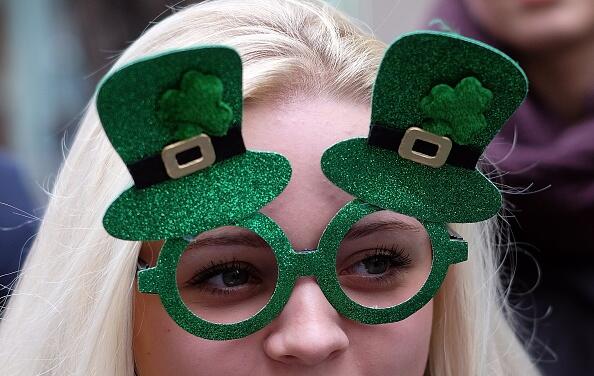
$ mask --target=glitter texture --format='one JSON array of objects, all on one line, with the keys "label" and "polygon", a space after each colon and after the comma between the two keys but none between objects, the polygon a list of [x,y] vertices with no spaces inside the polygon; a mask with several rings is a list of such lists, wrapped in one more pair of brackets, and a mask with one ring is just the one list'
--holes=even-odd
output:
[{"label": "glitter texture", "polygon": [[[106,227],[131,237],[173,237],[164,243],[156,267],[138,272],[138,283],[140,292],[158,294],[164,307],[175,322],[188,332],[207,339],[224,340],[244,337],[261,329],[279,315],[288,300],[297,279],[302,276],[314,276],[323,293],[336,310],[347,318],[366,324],[381,324],[403,320],[426,305],[439,289],[450,265],[467,260],[466,241],[449,238],[446,222],[471,222],[483,220],[495,214],[501,205],[501,197],[496,187],[477,170],[448,166],[434,168],[400,158],[397,153],[368,145],[365,138],[342,141],[328,149],[322,157],[322,169],[331,182],[358,198],[343,207],[326,227],[315,251],[295,252],[282,230],[274,221],[260,213],[250,215],[282,191],[290,176],[290,166],[281,155],[250,152],[223,162],[215,168],[175,181],[163,183],[155,191],[130,189],[112,205],[105,218]],[[454,87],[465,77],[474,77],[494,95],[484,115],[486,129],[472,137],[470,145],[482,151],[526,95],[525,75],[514,62],[498,51],[478,42],[451,34],[431,32],[406,34],[388,49],[380,68],[373,95],[372,123],[403,129],[426,122],[419,105],[436,85],[445,84]],[[206,321],[196,316],[182,301],[176,282],[177,264],[189,241],[180,235],[195,234],[223,225],[243,226],[261,236],[273,249],[278,265],[277,286],[267,305],[252,317],[238,323],[220,324]],[[340,243],[352,225],[367,215],[385,209],[419,218],[429,234],[433,251],[430,274],[421,289],[408,300],[389,308],[364,307],[350,299],[340,287],[336,270],[336,258]],[[116,149],[128,163],[160,149],[152,146],[136,148],[120,145]],[[117,131],[116,138],[122,142],[147,121],[154,121],[154,114],[149,115],[153,97],[141,106],[144,119],[126,132]],[[241,97],[224,97],[236,116]],[[165,136],[157,129],[146,142],[151,145]],[[116,95],[110,108],[125,107]],[[141,74],[122,87],[132,89]],[[196,68],[189,58],[183,70]],[[216,75],[230,73],[223,70],[205,72]],[[231,82],[233,92],[240,96],[240,89]],[[128,109],[120,109],[126,117],[132,116]],[[175,82],[171,79],[161,90]],[[226,76],[220,76],[227,88]]]},{"label": "glitter texture", "polygon": [[[527,82],[524,74],[517,64],[504,54],[482,43],[452,33],[428,32],[407,33],[391,45],[383,58],[374,87],[372,106],[371,123],[394,128],[406,129],[412,126],[420,126],[428,120],[421,109],[421,102],[437,85],[448,85],[455,88],[466,77],[474,77],[486,89],[492,93],[490,104],[483,114],[487,125],[481,132],[473,136],[468,145],[482,152],[504,123],[521,103],[527,92]],[[474,222],[484,220],[496,214],[501,205],[501,194],[477,169],[470,170],[446,164],[439,168],[434,168],[402,158],[395,152],[367,145],[367,139],[355,139],[341,142],[328,149],[322,157],[322,168],[324,173],[334,184],[358,198],[373,204],[424,220],[438,222]],[[464,130],[455,130],[460,134],[465,134]]]},{"label": "glitter texture", "polygon": [[278,315],[288,300],[296,279],[291,271],[295,269],[292,254],[291,245],[281,229],[269,218],[259,213],[251,217],[233,225],[240,226],[251,230],[263,238],[272,248],[276,257],[279,270],[277,284],[268,304],[253,316],[241,322],[229,324],[219,324],[203,320],[186,307],[180,295],[177,285],[176,276],[177,264],[189,242],[182,238],[170,239],[166,241],[160,253],[156,267],[139,272],[138,277],[139,292],[159,294],[162,303],[171,318],[182,328],[190,333],[203,338],[214,340],[226,340],[244,337],[262,328]]},{"label": "glitter texture", "polygon": [[290,179],[291,171],[289,163],[283,156],[273,153],[253,152],[247,151],[246,153],[218,163],[206,169],[180,179],[170,180],[145,189],[130,188],[119,196],[111,205],[104,216],[103,223],[106,230],[115,237],[130,240],[154,240],[171,238],[191,233],[198,233],[239,220],[256,212],[280,194]]},{"label": "glitter texture", "polygon": [[335,270],[336,256],[340,243],[351,226],[363,217],[376,211],[385,210],[382,208],[370,205],[359,200],[354,200],[343,207],[332,220],[325,230],[318,247],[319,261],[314,265],[319,265],[316,271],[317,281],[327,299],[339,313],[348,318],[366,324],[380,324],[400,321],[408,317],[428,303],[437,292],[444,279],[450,264],[461,262],[467,259],[467,243],[459,240],[451,241],[445,223],[422,222],[430,237],[433,251],[431,272],[421,289],[414,296],[398,305],[387,308],[374,308],[362,306],[349,298],[340,287]]},{"label": "glitter texture", "polygon": [[168,125],[164,124],[159,105],[162,96],[169,90],[178,90],[184,74],[192,70],[217,77],[221,80],[224,89],[222,99],[231,109],[233,116],[231,123],[238,127],[242,122],[242,67],[239,55],[232,49],[225,47],[199,47],[172,51],[144,58],[123,67],[106,77],[98,86],[97,99],[97,109],[103,128],[115,149],[127,165],[152,155],[160,153],[164,146],[178,140]]},{"label": "glitter texture", "polygon": [[486,219],[497,213],[501,205],[501,196],[497,188],[478,171],[445,165],[440,168],[429,167],[400,157],[396,152],[374,147],[367,144],[367,139],[361,138],[341,142],[328,149],[322,157],[322,168],[325,175],[336,185],[360,199],[375,205],[423,220],[438,222],[459,223],[474,222]]},{"label": "glitter texture", "polygon": [[326,297],[336,310],[349,319],[368,324],[379,324],[399,321],[408,317],[423,307],[435,295],[446,275],[449,265],[467,260],[467,243],[459,240],[450,240],[446,225],[442,223],[423,222],[431,240],[433,251],[431,271],[426,281],[417,294],[401,304],[386,308],[372,308],[363,306],[351,300],[343,291],[338,280],[336,270],[336,258],[341,241],[352,225],[365,216],[381,209],[358,200],[354,200],[343,207],[326,227],[316,251],[295,252],[280,227],[269,218],[259,213],[237,224],[253,231],[264,239],[272,248],[276,258],[279,270],[279,276],[275,290],[267,305],[253,316],[241,322],[229,324],[219,324],[206,321],[197,316],[185,306],[178,290],[176,278],[177,263],[188,244],[187,240],[180,238],[167,240],[161,251],[156,267],[138,272],[138,279],[140,292],[159,294],[163,305],[174,321],[186,331],[200,337],[215,340],[226,340],[244,337],[257,331],[272,321],[280,313],[287,302],[297,279],[302,276],[315,276],[318,284]]},{"label": "glitter texture", "polygon": [[484,114],[487,125],[485,129],[472,144],[483,150],[524,99],[527,93],[527,79],[520,67],[510,58],[501,52],[483,43],[451,33],[424,31],[404,34],[390,46],[382,60],[374,86],[373,93],[371,122],[391,127],[404,129],[422,124],[424,117],[420,107],[421,101],[437,85],[444,84],[454,87],[467,77],[474,77],[493,94],[491,103]]},{"label": "glitter texture", "polygon": [[[103,220],[105,229],[114,237],[129,240],[153,240],[179,237],[189,233],[194,233],[239,220],[257,211],[281,193],[290,179],[291,169],[287,160],[279,154],[249,151],[177,180],[171,180],[142,189],[132,187],[120,195],[108,209]],[[207,92],[214,96],[213,101],[223,103],[232,113],[231,125],[238,127],[242,124],[242,68],[240,56],[231,48],[210,46],[172,51],[139,60],[121,68],[102,81],[97,92],[97,108],[104,130],[115,149],[126,164],[130,164],[152,155],[159,155],[165,146],[177,140],[176,135],[164,121],[174,116],[170,112],[168,118],[162,115],[164,109],[159,107],[170,102],[162,100],[164,93],[176,93],[183,76],[189,72],[202,78],[208,78]],[[231,113],[218,111],[226,124]],[[188,117],[180,113],[183,119]]]}]

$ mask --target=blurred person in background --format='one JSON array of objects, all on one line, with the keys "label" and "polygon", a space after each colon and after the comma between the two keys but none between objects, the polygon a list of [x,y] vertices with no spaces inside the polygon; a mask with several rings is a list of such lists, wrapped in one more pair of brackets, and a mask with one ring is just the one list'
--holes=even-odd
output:
[{"label": "blurred person in background", "polygon": [[[20,167],[12,157],[6,147],[6,137],[8,131],[3,113],[4,102],[3,99],[0,103],[0,317],[8,295],[12,288],[18,272],[22,265],[29,246],[36,230],[36,222],[33,217],[34,202],[27,189],[26,178]],[[0,23],[0,73],[4,64],[4,23]],[[0,20],[4,16],[0,7]]]},{"label": "blurred person in background", "polygon": [[526,342],[532,342],[533,352],[546,375],[591,375],[594,364],[594,0],[440,0],[431,16],[444,22],[435,23],[436,28],[445,26],[464,35],[480,39],[506,51],[523,66],[531,83],[529,98],[489,147],[488,155],[500,173],[504,186],[517,192],[506,197],[510,206],[512,235],[522,253],[506,261],[511,265],[513,282],[511,295],[516,297],[518,306],[533,323],[525,323]]}]

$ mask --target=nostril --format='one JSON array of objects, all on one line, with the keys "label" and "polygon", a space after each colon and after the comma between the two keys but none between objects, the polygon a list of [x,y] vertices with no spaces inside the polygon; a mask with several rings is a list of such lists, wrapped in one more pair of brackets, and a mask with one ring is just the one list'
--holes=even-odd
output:
[{"label": "nostril", "polygon": [[349,340],[342,326],[342,318],[326,299],[319,287],[313,278],[309,277],[297,281],[290,298],[280,315],[271,326],[264,342],[264,350],[271,359],[287,364],[307,366],[314,366],[327,360],[339,358],[349,346]]},{"label": "nostril", "polygon": [[341,350],[336,350],[334,351],[329,355],[327,359],[330,360],[331,360],[339,356],[342,352]]},{"label": "nostril", "polygon": [[285,355],[281,357],[281,361],[285,363],[290,364],[298,361],[299,360],[298,357],[291,355]]}]

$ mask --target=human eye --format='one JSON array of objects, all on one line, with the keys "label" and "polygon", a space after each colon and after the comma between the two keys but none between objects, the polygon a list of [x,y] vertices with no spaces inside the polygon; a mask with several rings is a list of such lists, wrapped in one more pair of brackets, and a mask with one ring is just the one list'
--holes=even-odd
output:
[{"label": "human eye", "polygon": [[373,289],[391,287],[395,284],[402,281],[407,270],[412,264],[413,260],[407,251],[395,245],[388,246],[384,245],[377,245],[375,247],[359,251],[350,256],[345,262],[347,266],[337,272],[342,285],[360,289]]},{"label": "human eye", "polygon": [[278,268],[274,251],[259,235],[249,229],[233,226],[226,226],[203,233],[191,240],[179,259],[176,272],[177,288],[182,301],[191,312],[204,320],[216,323],[233,323],[243,321],[254,315],[268,303],[275,289],[278,276]]},{"label": "human eye", "polygon": [[228,261],[220,260],[198,270],[195,275],[184,284],[184,287],[196,289],[204,292],[229,298],[239,297],[257,289],[263,282],[260,272],[252,265],[246,262],[236,260]]},{"label": "human eye", "polygon": [[351,226],[340,243],[336,258],[336,267],[337,279],[343,291],[351,300],[368,307],[385,308],[395,306],[409,299],[419,292],[430,274],[433,254],[430,237],[423,225],[414,218],[390,211],[384,210],[367,215]]}]

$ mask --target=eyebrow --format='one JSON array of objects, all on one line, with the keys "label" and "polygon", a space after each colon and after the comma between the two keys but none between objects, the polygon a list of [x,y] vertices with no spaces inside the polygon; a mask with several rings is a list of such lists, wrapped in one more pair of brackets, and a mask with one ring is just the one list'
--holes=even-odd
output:
[{"label": "eyebrow", "polygon": [[[194,248],[198,248],[210,246],[246,246],[256,248],[269,248],[270,246],[266,241],[259,236],[251,232],[247,232],[242,234],[227,234],[207,236],[201,239],[191,242],[189,247]],[[399,220],[385,220],[355,225],[349,229],[343,240],[352,240],[364,237],[380,231],[396,231],[400,230],[416,232],[421,231],[418,227]]]},{"label": "eyebrow", "polygon": [[201,239],[199,239],[190,243],[189,247],[194,248],[198,248],[210,246],[246,246],[256,248],[269,248],[270,246],[266,241],[256,234],[249,232],[241,234],[226,234],[207,236]]},{"label": "eyebrow", "polygon": [[352,240],[364,237],[372,234],[379,231],[398,231],[400,230],[416,232],[420,231],[419,227],[415,226],[399,220],[386,220],[382,221],[376,221],[369,223],[360,224],[356,224],[348,230],[343,240]]}]

